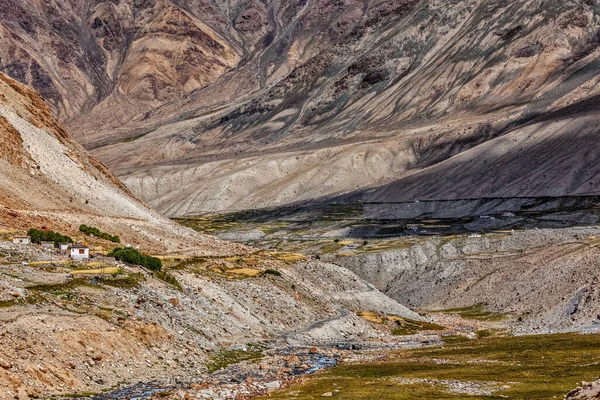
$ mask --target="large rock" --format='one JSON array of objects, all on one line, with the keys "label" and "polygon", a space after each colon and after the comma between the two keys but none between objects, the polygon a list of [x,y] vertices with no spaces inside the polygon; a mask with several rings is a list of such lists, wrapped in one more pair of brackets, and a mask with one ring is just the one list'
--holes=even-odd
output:
[{"label": "large rock", "polygon": [[581,386],[569,392],[566,397],[566,400],[587,400],[596,399],[600,398],[600,379],[599,381],[589,382],[582,382]]}]

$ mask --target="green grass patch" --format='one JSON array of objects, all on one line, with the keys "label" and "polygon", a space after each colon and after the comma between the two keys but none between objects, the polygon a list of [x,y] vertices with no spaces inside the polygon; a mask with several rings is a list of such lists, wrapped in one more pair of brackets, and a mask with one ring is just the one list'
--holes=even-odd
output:
[{"label": "green grass patch", "polygon": [[436,252],[439,256],[440,251],[443,246],[451,241],[451,238],[445,237],[440,240],[436,246]]},{"label": "green grass patch", "polygon": [[154,275],[159,279],[173,286],[178,290],[182,292],[183,290],[176,278],[173,275],[166,271],[159,271],[161,272],[156,272]]},{"label": "green grass patch", "polygon": [[449,314],[455,314],[459,315],[464,318],[477,320],[482,321],[495,322],[499,322],[505,320],[508,316],[508,314],[502,313],[498,313],[492,312],[487,310],[486,306],[482,304],[478,304],[473,306],[462,308],[458,308],[443,310],[437,310]]},{"label": "green grass patch", "polygon": [[90,284],[90,279],[86,278],[76,278],[62,283],[50,284],[40,284],[27,287],[28,290],[47,293],[57,295],[62,295],[71,291],[79,287],[89,287],[93,288],[97,287]]},{"label": "green grass patch", "polygon": [[264,353],[267,349],[264,345],[252,343],[246,345],[246,350],[238,349],[233,350],[227,349],[222,349],[218,352],[212,355],[207,365],[208,371],[212,373],[227,367],[227,366],[248,360],[257,360],[264,357]]},{"label": "green grass patch", "polygon": [[[61,395],[60,398],[71,398],[75,399],[80,398],[87,398],[98,395],[100,393],[98,392],[94,392],[88,391],[90,392],[83,392]],[[55,398],[50,398],[53,399]]]},{"label": "green grass patch", "polygon": [[136,288],[140,286],[141,282],[145,280],[143,274],[139,273],[134,273],[128,275],[124,277],[104,277],[97,279],[98,284],[125,289],[129,289]]},{"label": "green grass patch", "polygon": [[238,218],[243,218],[236,213],[230,214],[221,214],[217,215],[203,216],[179,219],[174,219],[177,223],[195,230],[203,234],[213,234],[230,230],[238,226]]},{"label": "green grass patch", "polygon": [[76,278],[62,283],[52,284],[40,284],[27,287],[28,290],[46,293],[56,295],[64,295],[72,292],[72,290],[80,287],[84,287],[100,289],[102,285],[103,285],[125,289],[129,289],[139,287],[140,283],[144,278],[142,274],[131,274],[124,277],[107,277],[109,276],[95,278],[97,285],[90,284],[91,279],[87,278]]},{"label": "green grass patch", "polygon": [[19,305],[32,304],[38,304],[44,301],[44,298],[38,294],[32,294],[26,297],[20,297],[15,299],[5,300],[0,300],[0,309],[4,308],[8,308]]},{"label": "green grass patch", "polygon": [[434,323],[405,319],[401,320],[396,320],[397,327],[391,329],[391,333],[394,335],[410,335],[418,333],[424,331],[443,331],[447,329],[440,325]]},{"label": "green grass patch", "polygon": [[196,269],[200,267],[205,267],[208,262],[206,258],[198,257],[192,257],[194,258],[185,259],[178,262],[169,269],[176,270],[183,270]]},{"label": "green grass patch", "polygon": [[324,244],[321,248],[321,254],[324,254],[333,253],[343,248],[344,246],[340,244],[338,243],[340,242],[332,242]]},{"label": "green grass patch", "polygon": [[[348,399],[384,399],[388,400],[405,399],[543,399],[562,398],[570,390],[579,385],[581,381],[590,381],[597,378],[600,361],[600,335],[582,335],[564,334],[515,337],[490,337],[447,345],[443,348],[422,349],[392,353],[387,361],[368,363],[343,365],[313,376],[305,382],[280,392],[272,393],[268,399],[321,399],[324,393],[333,392],[333,397]],[[417,383],[404,384],[400,379],[428,379],[483,383],[496,382],[495,386],[499,389],[490,395],[473,395],[451,392],[445,384]],[[443,364],[438,360],[447,360]],[[505,385],[509,388],[500,388]]]}]

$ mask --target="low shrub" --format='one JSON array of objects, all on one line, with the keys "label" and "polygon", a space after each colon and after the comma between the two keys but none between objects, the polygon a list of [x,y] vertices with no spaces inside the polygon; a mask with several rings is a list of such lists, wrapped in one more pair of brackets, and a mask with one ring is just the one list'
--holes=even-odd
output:
[{"label": "low shrub", "polygon": [[158,258],[146,255],[133,248],[114,248],[107,256],[113,257],[118,260],[126,262],[132,264],[143,266],[151,270],[156,271],[161,271],[162,267],[162,261]]},{"label": "low shrub", "polygon": [[265,272],[265,274],[268,274],[276,276],[281,276],[281,273],[279,271],[271,269],[266,269]]},{"label": "low shrub", "polygon": [[96,237],[116,243],[120,243],[120,237],[115,235],[114,236],[104,232],[101,232],[98,228],[92,227],[90,227],[84,224],[82,224],[79,228],[80,231],[88,235],[92,235]]}]

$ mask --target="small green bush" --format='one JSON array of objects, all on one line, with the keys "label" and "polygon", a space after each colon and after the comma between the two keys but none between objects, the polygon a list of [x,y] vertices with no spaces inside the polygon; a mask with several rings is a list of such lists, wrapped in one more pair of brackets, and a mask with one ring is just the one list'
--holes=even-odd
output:
[{"label": "small green bush", "polygon": [[98,228],[92,227],[90,227],[84,224],[82,224],[79,228],[80,231],[88,235],[93,235],[96,237],[110,241],[116,243],[120,243],[120,237],[115,235],[115,236],[109,234],[104,232],[101,232]]},{"label": "small green bush", "polygon": [[115,248],[107,255],[115,258],[118,260],[126,262],[131,264],[140,265],[154,271],[161,271],[162,267],[162,261],[158,258],[146,255],[133,248]]},{"label": "small green bush", "polygon": [[183,291],[179,283],[174,276],[169,273],[165,271],[160,271],[155,274],[157,278],[167,283],[172,285],[178,289],[179,291]]},{"label": "small green bush", "polygon": [[279,271],[271,269],[267,269],[266,271],[265,269],[265,274],[268,274],[276,276],[281,276],[281,273]]},{"label": "small green bush", "polygon": [[54,242],[55,244],[62,243],[73,243],[73,239],[68,236],[49,230],[40,230],[32,228],[26,234],[31,237],[31,241],[34,243],[39,244],[43,241],[48,242]]}]

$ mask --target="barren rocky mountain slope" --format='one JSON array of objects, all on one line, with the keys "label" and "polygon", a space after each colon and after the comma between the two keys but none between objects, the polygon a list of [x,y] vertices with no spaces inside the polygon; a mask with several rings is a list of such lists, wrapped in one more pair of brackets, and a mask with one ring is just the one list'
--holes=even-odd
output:
[{"label": "barren rocky mountain slope", "polygon": [[72,131],[144,201],[170,216],[226,209],[240,209],[277,205],[357,190],[355,200],[385,202],[419,198],[440,199],[527,195],[531,196],[597,193],[592,161],[596,122],[599,5],[587,0],[556,1],[522,0],[511,2],[473,0],[441,1],[393,0],[224,1],[120,1],[100,1],[9,4],[2,25],[4,49],[1,69],[39,89]]},{"label": "barren rocky mountain slope", "polygon": [[200,254],[229,254],[248,251],[241,247],[229,245],[210,237],[199,235],[167,220],[135,198],[103,165],[89,156],[81,146],[74,142],[51,113],[44,101],[37,92],[7,77],[0,73],[0,163],[2,171],[0,178],[0,228],[4,231],[11,229],[23,232],[31,228],[49,227],[72,235],[78,232],[79,224],[88,224],[122,236],[125,243],[141,246],[154,252],[165,251],[196,252]]},{"label": "barren rocky mountain slope", "polygon": [[464,237],[433,239],[426,239],[406,249],[394,250],[351,257],[329,257],[330,261],[350,269],[391,297],[415,309],[424,310],[466,308],[483,303],[488,311],[506,314],[506,319],[521,333],[531,333],[588,328],[600,324],[598,312],[600,301],[598,296],[599,280],[597,272],[598,244],[598,229],[594,227],[557,230],[533,230],[518,232],[514,234],[492,234],[479,237]]},{"label": "barren rocky mountain slope", "polygon": [[[363,339],[380,340],[388,335],[357,316],[352,311],[364,310],[419,319],[419,315],[407,309],[367,284],[351,272],[335,265],[312,261],[290,264],[264,256],[255,256],[261,268],[277,268],[282,275],[238,276],[214,271],[241,267],[243,261],[228,261],[222,258],[189,259],[170,270],[179,286],[167,283],[145,269],[133,266],[122,266],[118,276],[91,274],[72,275],[73,269],[86,267],[65,264],[40,266],[33,261],[47,259],[48,255],[36,247],[16,246],[2,242],[0,246],[1,269],[0,274],[0,337],[0,399],[24,399],[99,392],[108,389],[157,379],[163,381],[176,378],[188,382],[205,374],[210,358],[222,351],[252,343],[265,347],[264,340],[279,341],[277,346],[285,346],[286,341],[298,343],[328,343],[338,340]],[[304,329],[322,321],[313,329]],[[21,262],[32,262],[31,266]]]},{"label": "barren rocky mountain slope", "polygon": [[[288,343],[326,343],[337,340],[390,338],[389,330],[381,329],[358,317],[354,312],[366,311],[421,320],[421,316],[396,302],[344,268],[295,255],[262,252],[202,235],[167,220],[136,199],[116,178],[72,140],[52,114],[38,93],[0,73],[0,308],[0,399],[46,398],[89,394],[153,379],[195,379],[206,373],[210,358],[231,347],[266,341],[260,348],[265,352],[272,341],[283,347]],[[33,227],[54,229],[109,249],[116,244],[80,234],[77,230],[82,222],[119,235],[124,243],[150,252],[171,255],[160,273],[95,254],[93,260],[75,261],[53,250],[36,245],[12,244],[9,237]],[[275,379],[282,374],[272,368],[264,372]],[[302,367],[303,363],[297,358],[290,366]]]}]

